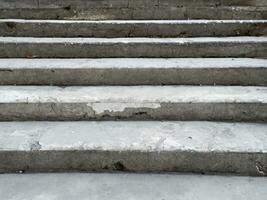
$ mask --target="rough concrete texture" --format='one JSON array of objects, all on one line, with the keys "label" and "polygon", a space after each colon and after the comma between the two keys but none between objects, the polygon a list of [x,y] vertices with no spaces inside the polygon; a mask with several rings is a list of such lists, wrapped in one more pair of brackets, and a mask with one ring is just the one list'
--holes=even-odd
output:
[{"label": "rough concrete texture", "polygon": [[0,84],[5,85],[61,85],[140,85],[144,84],[157,85],[177,84],[202,85],[258,85],[267,86],[267,59],[233,58],[172,58],[168,59],[152,58],[108,58],[106,59],[0,59]]},{"label": "rough concrete texture", "polygon": [[90,8],[94,7],[101,8],[108,8],[112,7],[123,8],[129,8],[152,7],[150,6],[159,7],[173,6],[178,7],[207,7],[240,6],[255,6],[259,7],[263,6],[267,6],[266,0],[258,0],[254,1],[248,0],[203,0],[196,1],[192,0],[152,0],[148,1],[144,0],[131,0],[127,1],[109,0],[104,0],[100,2],[96,0],[64,0],[65,1],[59,0],[25,0],[22,2],[19,0],[1,0],[0,4],[2,8],[12,9],[17,8],[50,8],[50,9],[71,7],[68,9],[75,8]]},{"label": "rough concrete texture", "polygon": [[188,1],[184,0],[180,1],[174,0],[131,0],[127,1],[109,0],[97,1],[93,0],[89,1],[79,0],[72,1],[38,0],[15,1],[5,0],[0,0],[0,18],[26,18],[31,19],[35,18],[40,19],[94,19],[98,20],[105,19],[267,19],[267,6],[265,0],[261,0],[253,1],[249,0],[237,1],[229,1],[213,0],[209,1],[205,0],[197,1]]},{"label": "rough concrete texture", "polygon": [[267,57],[267,37],[251,37],[209,37],[187,38],[45,38],[23,37],[0,37],[0,57],[10,58],[13,57],[36,58],[54,58],[58,57],[63,58],[90,58],[119,57],[173,57],[263,57],[263,58]]},{"label": "rough concrete texture", "polygon": [[0,120],[105,120],[116,119],[153,120],[157,119],[184,120],[211,120],[244,121],[267,121],[267,91],[266,87],[215,86],[121,86],[72,87],[31,86],[0,86]]},{"label": "rough concrete texture", "polygon": [[267,179],[262,177],[253,178],[249,177],[225,176],[209,176],[187,175],[174,174],[170,175],[154,174],[109,174],[103,173],[99,174],[81,173],[63,173],[59,174],[34,174],[16,175],[14,174],[0,175],[0,196],[6,200],[43,200],[89,200],[108,200],[112,199],[121,200],[129,199],[134,200],[190,200],[241,200],[263,200],[267,195],[266,184],[267,186]]},{"label": "rough concrete texture", "polygon": [[30,172],[37,171],[71,171],[76,170],[103,171],[107,170],[130,171],[177,172],[216,173],[233,173],[247,175],[263,176],[267,175],[267,125],[258,123],[229,123],[207,122],[160,122],[155,122],[1,122],[0,139],[0,171],[5,172],[26,171]]},{"label": "rough concrete texture", "polygon": [[0,36],[33,37],[204,37],[215,36],[219,37],[224,36],[256,36],[267,35],[267,20],[153,20],[130,20],[96,21],[50,20],[42,20],[0,19]]},{"label": "rough concrete texture", "polygon": [[109,0],[104,0],[100,2],[95,0],[63,0],[65,1],[59,0],[24,0],[23,2],[19,0],[0,0],[0,6],[7,9],[24,8],[33,8],[37,9],[42,8],[48,8],[52,9],[61,8],[75,9],[80,8],[109,8],[113,7],[120,8],[128,8],[157,7],[165,7],[169,6],[174,7],[213,7],[236,6],[256,6],[258,7],[267,6],[266,0],[255,0],[257,1],[245,0],[202,0],[197,1],[191,0],[167,0],[169,1],[163,0],[152,0],[148,1],[144,0],[131,0],[127,1]]}]

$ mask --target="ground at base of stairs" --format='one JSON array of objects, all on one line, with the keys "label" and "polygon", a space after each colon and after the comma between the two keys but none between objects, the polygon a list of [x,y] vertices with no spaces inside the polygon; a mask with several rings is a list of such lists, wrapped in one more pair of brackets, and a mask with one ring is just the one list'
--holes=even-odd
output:
[{"label": "ground at base of stairs", "polygon": [[71,200],[78,199],[82,200],[89,199],[95,200],[99,199],[104,200],[112,199],[121,200],[129,199],[156,200],[183,200],[187,199],[194,200],[241,200],[263,200],[267,195],[266,184],[267,186],[267,178],[238,177],[232,176],[211,176],[193,175],[163,174],[125,174],[71,173],[66,174],[10,174],[0,175],[0,195],[2,199],[9,200],[20,200],[25,199],[38,200],[42,199],[51,200]]}]

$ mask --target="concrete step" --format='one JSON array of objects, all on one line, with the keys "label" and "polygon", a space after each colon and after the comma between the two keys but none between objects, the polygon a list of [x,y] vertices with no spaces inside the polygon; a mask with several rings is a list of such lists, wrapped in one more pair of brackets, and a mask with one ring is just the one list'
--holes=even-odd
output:
[{"label": "concrete step", "polygon": [[64,0],[66,1],[58,0],[39,0],[38,2],[35,0],[26,0],[22,1],[18,0],[1,0],[0,5],[2,9],[30,8],[37,9],[41,9],[48,8],[50,9],[65,8],[68,10],[75,9],[98,8],[151,8],[151,6],[158,7],[165,7],[169,6],[182,7],[221,7],[234,6],[232,7],[238,6],[242,7],[247,6],[251,6],[262,7],[267,6],[267,2],[264,0],[255,0],[251,1],[235,0],[200,0],[196,1],[192,0],[152,0],[148,1],[144,0],[131,0],[127,1],[119,0],[104,0],[100,2],[95,0]]},{"label": "concrete step", "polygon": [[180,200],[184,199],[197,200],[241,200],[262,200],[266,197],[267,193],[266,187],[267,183],[267,178],[259,177],[222,176],[167,174],[142,174],[120,173],[115,174],[103,173],[47,173],[43,174],[8,174],[0,175],[0,194],[4,200],[16,200],[29,199],[34,200],[45,199],[49,200],[53,199],[58,200],[75,200],[77,199],[84,200],[88,198],[96,200],[108,200],[112,199],[121,200],[130,199],[134,200],[138,199],[147,200],[161,200],[165,199],[172,200]]},{"label": "concrete step", "polygon": [[259,176],[267,176],[267,124],[255,123],[229,123],[207,122],[154,122],[0,122],[0,172],[14,172],[19,171],[23,172],[72,171],[121,171],[144,172],[187,172],[215,174],[226,173]]},{"label": "concrete step", "polygon": [[0,84],[5,85],[72,85],[164,85],[181,85],[185,84],[194,85],[252,85],[267,86],[267,59],[233,58],[171,58],[167,59],[153,58],[107,58],[105,59],[0,59]]},{"label": "concrete step", "polygon": [[76,9],[74,10],[69,7],[52,9],[19,8],[9,9],[0,9],[0,18],[5,19],[55,19],[88,20],[149,20],[171,20],[203,19],[214,20],[214,19],[221,20],[258,20],[267,19],[267,7],[206,7],[177,7],[165,6],[167,7],[149,8],[148,7],[142,8],[112,8],[114,7],[106,8],[98,8]]},{"label": "concrete step", "polygon": [[95,20],[108,19],[267,19],[267,4],[265,0],[250,1],[230,0],[225,1],[217,0],[201,0],[197,1],[193,0],[189,1],[185,0],[131,0],[127,1],[121,0],[102,0],[101,2],[94,0],[64,0],[66,1],[58,0],[28,0],[24,1],[18,0],[1,0],[0,5],[0,18],[47,19],[91,19]]},{"label": "concrete step", "polygon": [[4,57],[9,58],[13,57],[36,58],[53,58],[57,57],[64,58],[87,58],[122,57],[267,57],[267,37],[252,37],[209,37],[187,38],[44,38],[22,37],[0,37],[0,57]]},{"label": "concrete step", "polygon": [[35,37],[200,37],[219,36],[217,37],[226,36],[258,36],[267,35],[267,20],[153,20],[134,20],[96,21],[50,20],[42,20],[0,19],[0,36]]},{"label": "concrete step", "polygon": [[112,120],[116,120],[120,119],[129,120],[212,120],[219,121],[223,120],[232,121],[267,121],[267,87],[262,87],[220,86],[116,86],[66,87],[44,86],[0,86],[0,120]]}]

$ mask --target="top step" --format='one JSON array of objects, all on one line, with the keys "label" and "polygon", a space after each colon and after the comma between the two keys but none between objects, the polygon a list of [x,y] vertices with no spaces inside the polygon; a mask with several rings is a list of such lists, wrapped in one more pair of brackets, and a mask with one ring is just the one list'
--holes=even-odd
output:
[{"label": "top step", "polygon": [[94,20],[113,19],[267,19],[267,0],[197,0],[199,1],[191,0],[112,0],[63,0],[22,0],[0,0],[0,18],[50,19],[90,19]]}]

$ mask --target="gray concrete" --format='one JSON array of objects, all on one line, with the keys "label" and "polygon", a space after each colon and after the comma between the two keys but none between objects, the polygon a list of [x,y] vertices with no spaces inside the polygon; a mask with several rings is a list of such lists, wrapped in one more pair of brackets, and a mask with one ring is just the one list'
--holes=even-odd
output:
[{"label": "gray concrete", "polygon": [[111,7],[120,8],[140,8],[163,7],[163,8],[168,6],[173,7],[215,7],[238,6],[253,6],[260,7],[267,6],[266,0],[234,0],[200,0],[196,1],[192,0],[152,0],[148,1],[144,0],[131,0],[127,1],[119,0],[105,0],[101,1],[93,0],[63,0],[65,1],[59,0],[26,0],[22,1],[18,0],[1,0],[0,3],[1,8],[11,9],[20,8],[36,8],[34,9],[43,8],[55,9],[58,8],[79,9],[92,8],[113,8]]},{"label": "gray concrete", "polygon": [[123,171],[180,172],[211,173],[230,173],[246,175],[267,176],[267,125],[258,123],[228,123],[206,122],[160,122],[155,122],[5,122],[1,122],[0,139],[0,171],[4,172],[27,171],[25,172],[50,171],[82,171],[86,170],[93,171],[110,171],[114,170]]},{"label": "gray concrete", "polygon": [[52,20],[38,20],[0,19],[0,36],[39,37],[204,37],[215,36],[219,37],[224,36],[256,36],[267,35],[267,20],[187,20],[140,20],[94,21]]},{"label": "gray concrete", "polygon": [[267,37],[254,37],[209,37],[187,38],[45,38],[23,37],[0,37],[0,57],[10,58],[13,57],[36,58],[89,58],[120,57],[181,57],[263,57],[263,58],[267,57]]},{"label": "gray concrete", "polygon": [[14,174],[0,175],[0,196],[5,200],[78,200],[111,200],[109,199],[124,200],[128,199],[135,200],[215,200],[264,200],[267,195],[266,184],[267,186],[267,178],[238,177],[234,176],[208,176],[186,175],[178,175],[134,174],[104,174],[70,173],[66,174],[32,174],[18,175]]},{"label": "gray concrete", "polygon": [[240,121],[267,121],[267,91],[266,87],[211,86],[116,86],[77,87],[26,86],[0,86],[0,119],[3,120],[109,120],[113,119],[138,120],[215,120]]},{"label": "gray concrete", "polygon": [[255,1],[247,0],[237,1],[203,0],[199,1],[173,0],[131,0],[127,1],[109,0],[98,1],[94,0],[89,1],[81,0],[77,0],[73,1],[69,0],[62,1],[58,0],[28,0],[24,1],[16,0],[0,0],[0,18],[26,18],[31,19],[35,18],[40,19],[93,19],[97,20],[106,19],[267,19],[267,8],[265,0],[259,0]]},{"label": "gray concrete", "polygon": [[267,86],[267,59],[231,58],[177,58],[164,59],[154,58],[150,58],[146,59],[142,58],[108,58],[106,59],[0,59],[0,84],[5,85],[72,85],[149,85],[165,85],[169,84],[206,85],[256,85]]}]

